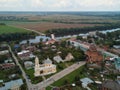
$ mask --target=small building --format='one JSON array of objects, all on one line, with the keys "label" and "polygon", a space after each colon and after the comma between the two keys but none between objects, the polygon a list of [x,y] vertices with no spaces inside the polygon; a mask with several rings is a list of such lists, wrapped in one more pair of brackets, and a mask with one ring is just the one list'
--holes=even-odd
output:
[{"label": "small building", "polygon": [[27,60],[31,58],[32,58],[36,57],[28,50],[24,50],[22,51],[17,53],[18,57],[22,60]]},{"label": "small building", "polygon": [[88,33],[90,36],[96,36],[96,31],[92,31]]},{"label": "small building", "polygon": [[102,84],[102,90],[120,90],[120,84],[118,82],[110,80],[106,81],[105,80]]},{"label": "small building", "polygon": [[6,60],[5,59],[4,63],[12,63],[13,62],[12,58],[10,58]]},{"label": "small building", "polygon": [[56,42],[55,35],[53,34],[51,34],[51,40],[46,41],[45,43],[46,45],[53,44]]},{"label": "small building", "polygon": [[4,84],[3,80],[0,80],[0,87],[4,85]]},{"label": "small building", "polygon": [[114,63],[115,61],[115,68],[120,71],[120,56],[119,58],[115,58]]},{"label": "small building", "polygon": [[114,45],[112,46],[116,49],[120,49],[120,45]]},{"label": "small building", "polygon": [[70,61],[74,59],[74,56],[70,53],[69,52],[67,56],[66,56],[64,61]]},{"label": "small building", "polygon": [[20,88],[22,84],[23,86],[23,82],[22,79],[16,79],[18,80],[13,80],[9,82],[4,83],[4,86],[0,87],[0,90],[22,90]]},{"label": "small building", "polygon": [[34,66],[33,62],[29,61],[25,61],[27,62],[24,62],[24,65],[26,69],[30,69],[33,68],[33,64]]},{"label": "small building", "polygon": [[52,39],[50,40],[45,43],[46,45],[53,44],[57,41]]},{"label": "small building", "polygon": [[13,79],[18,76],[16,75],[18,74],[11,74],[13,75],[9,75],[9,79]]},{"label": "small building", "polygon": [[62,58],[58,55],[54,57],[53,56],[53,60],[57,62],[58,63],[63,62]]},{"label": "small building", "polygon": [[2,50],[4,51],[0,51],[0,55],[4,55],[9,53],[9,50]]},{"label": "small building", "polygon": [[79,80],[82,82],[82,87],[88,89],[86,90],[91,90],[88,86],[89,84],[94,83],[90,78],[84,78]]},{"label": "small building", "polygon": [[52,64],[52,62],[48,57],[46,61],[45,59],[43,62],[43,64],[39,64],[39,60],[37,56],[35,59],[35,65],[34,72],[35,70],[34,75],[35,77],[39,76],[48,75],[56,72],[56,65]]},{"label": "small building", "polygon": [[120,86],[120,76],[117,76],[117,81]]},{"label": "small building", "polygon": [[29,46],[25,48],[27,49],[25,50],[30,50],[28,51],[33,52],[37,50],[38,49],[34,46]]},{"label": "small building", "polygon": [[52,45],[51,48],[52,51],[56,51],[57,50],[55,45]]},{"label": "small building", "polygon": [[3,64],[0,64],[0,69],[2,70],[11,69],[15,67],[15,64],[13,63],[7,63]]}]

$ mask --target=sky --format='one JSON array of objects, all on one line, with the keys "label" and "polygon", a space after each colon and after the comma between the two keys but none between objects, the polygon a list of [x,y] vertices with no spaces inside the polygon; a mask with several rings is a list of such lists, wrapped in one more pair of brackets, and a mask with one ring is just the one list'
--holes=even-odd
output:
[{"label": "sky", "polygon": [[120,0],[0,0],[0,11],[120,11]]}]

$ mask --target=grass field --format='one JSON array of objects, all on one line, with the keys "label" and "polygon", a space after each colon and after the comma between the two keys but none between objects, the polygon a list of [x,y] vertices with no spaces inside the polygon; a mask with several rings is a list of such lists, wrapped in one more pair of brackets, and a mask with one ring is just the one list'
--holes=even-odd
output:
[{"label": "grass field", "polygon": [[24,29],[15,27],[5,25],[4,27],[4,25],[0,25],[0,34],[15,33],[20,33],[29,32],[31,32]]}]

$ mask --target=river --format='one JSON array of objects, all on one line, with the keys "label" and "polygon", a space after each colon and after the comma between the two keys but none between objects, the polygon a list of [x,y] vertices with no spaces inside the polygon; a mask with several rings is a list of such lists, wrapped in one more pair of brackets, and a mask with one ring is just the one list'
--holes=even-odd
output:
[{"label": "river", "polygon": [[[33,39],[29,39],[29,42],[32,43],[39,43],[41,38],[44,40],[42,41],[46,41],[47,39],[50,40],[50,37],[44,36],[37,36]],[[117,28],[117,29],[103,30],[99,32],[106,34],[108,32],[112,32],[120,30],[120,28]],[[65,38],[76,37],[78,35],[68,35],[66,36],[60,37],[56,37],[57,40]],[[20,44],[24,44],[27,43],[28,40],[24,40],[20,42]],[[84,34],[79,34],[79,36],[85,36],[86,35],[87,37],[88,33]]]}]

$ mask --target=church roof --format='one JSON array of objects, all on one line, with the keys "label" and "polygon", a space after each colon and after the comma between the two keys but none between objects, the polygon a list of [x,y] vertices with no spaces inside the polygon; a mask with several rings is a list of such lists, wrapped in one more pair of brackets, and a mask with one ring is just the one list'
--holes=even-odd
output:
[{"label": "church roof", "polygon": [[45,64],[52,64],[52,62],[48,57],[47,59],[42,62]]}]

